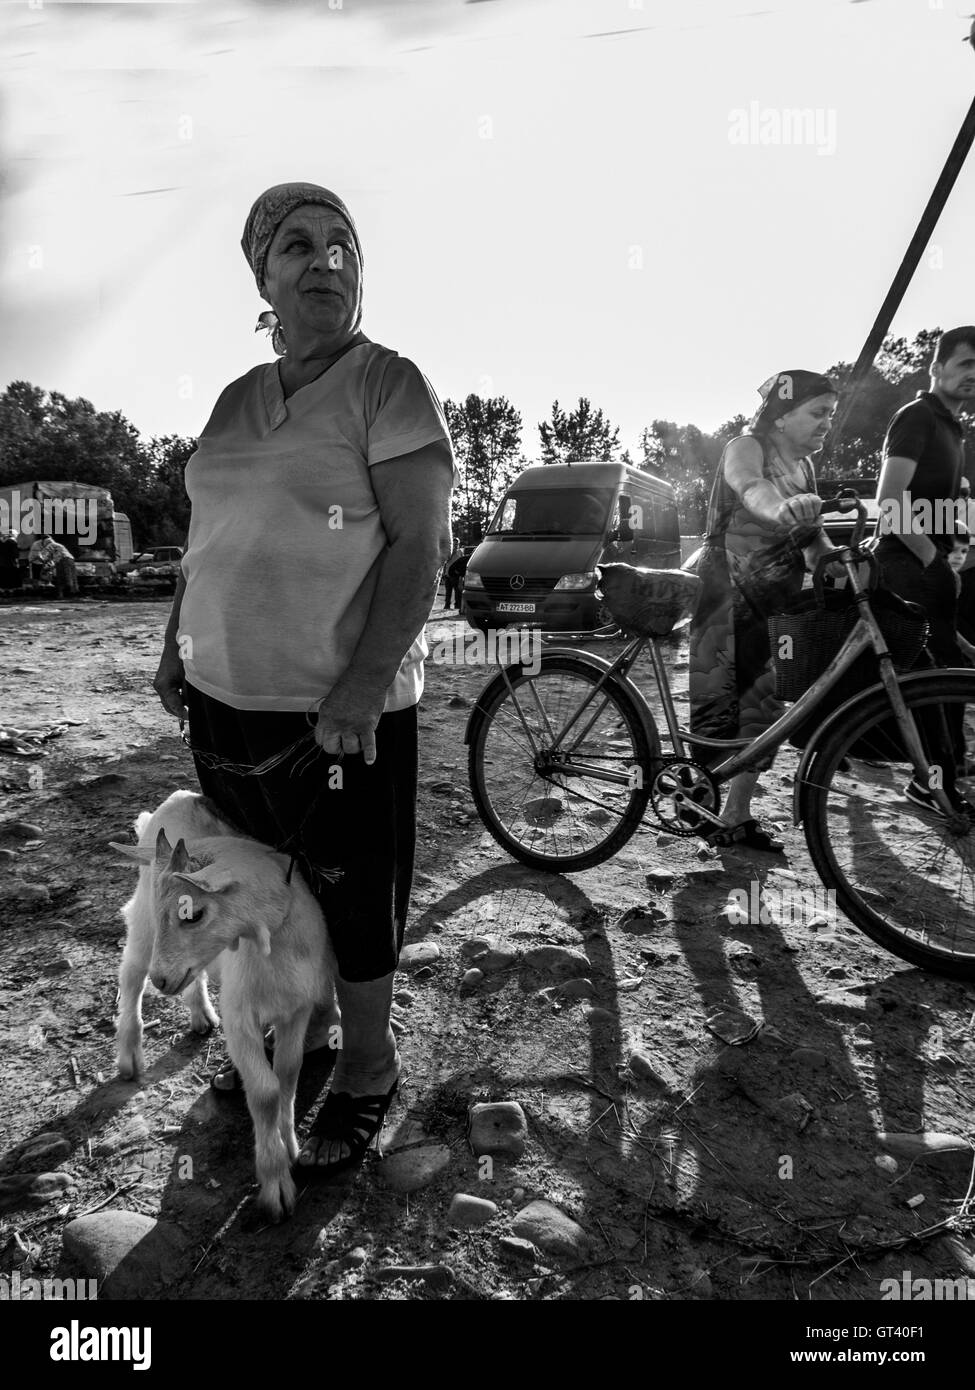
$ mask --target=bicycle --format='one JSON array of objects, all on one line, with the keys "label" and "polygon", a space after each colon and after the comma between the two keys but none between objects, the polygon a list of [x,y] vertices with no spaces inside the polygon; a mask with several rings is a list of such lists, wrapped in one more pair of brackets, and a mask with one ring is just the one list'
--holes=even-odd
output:
[{"label": "bicycle", "polygon": [[[952,730],[963,729],[965,750],[975,745],[975,669],[943,668],[898,673],[871,602],[871,586],[879,580],[877,560],[854,542],[822,558],[814,576],[814,590],[821,595],[825,564],[839,561],[846,572],[855,620],[836,656],[775,723],[754,739],[720,740],[693,733],[680,725],[660,644],[690,614],[689,598],[647,630],[620,621],[633,634],[615,660],[569,647],[548,649],[527,670],[521,661],[505,667],[484,687],[468,720],[469,780],[477,811],[492,836],[513,857],[533,868],[565,873],[591,868],[614,855],[640,827],[649,806],[658,827],[676,836],[700,835],[720,823],[721,786],[793,739],[859,657],[870,651],[879,665],[879,682],[861,690],[823,718],[815,718],[795,777],[793,823],[802,823],[813,866],[849,920],[882,948],[924,969],[959,979],[975,979],[975,808],[964,797],[970,765]],[[934,807],[922,810],[904,800],[913,821],[901,857],[889,846],[885,828],[908,779],[929,790]],[[643,649],[648,650],[671,746],[665,750],[648,701],[629,675]],[[679,571],[640,571],[650,595]],[[694,748],[728,756],[708,768],[688,755]],[[823,510],[852,510],[846,498],[823,502]],[[860,583],[859,566],[868,565],[869,583]],[[921,610],[895,599],[902,609]]]}]

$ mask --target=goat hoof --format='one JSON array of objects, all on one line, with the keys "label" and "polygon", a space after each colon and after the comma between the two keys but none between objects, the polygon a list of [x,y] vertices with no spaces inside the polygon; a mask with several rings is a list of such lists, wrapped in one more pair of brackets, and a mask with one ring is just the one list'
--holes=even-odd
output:
[{"label": "goat hoof", "polygon": [[256,1200],[256,1208],[261,1217],[270,1224],[278,1224],[293,1213],[296,1199],[296,1187],[289,1174],[284,1179],[270,1184],[261,1190]]},{"label": "goat hoof", "polygon": [[137,1082],[141,1080],[144,1070],[144,1061],[141,1056],[125,1057],[119,1056],[118,1061],[118,1075],[121,1080]]}]

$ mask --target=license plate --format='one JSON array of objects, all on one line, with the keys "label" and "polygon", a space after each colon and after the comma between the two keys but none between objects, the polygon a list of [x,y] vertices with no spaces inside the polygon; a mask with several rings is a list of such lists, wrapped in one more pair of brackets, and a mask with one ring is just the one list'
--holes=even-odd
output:
[{"label": "license plate", "polygon": [[498,602],[497,609],[498,612],[509,613],[533,614],[536,610],[536,605],[533,603],[506,602]]}]

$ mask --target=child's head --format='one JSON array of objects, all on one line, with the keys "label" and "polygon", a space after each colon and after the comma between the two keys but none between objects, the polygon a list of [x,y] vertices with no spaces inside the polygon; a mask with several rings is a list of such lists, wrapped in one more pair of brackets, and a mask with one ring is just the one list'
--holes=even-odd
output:
[{"label": "child's head", "polygon": [[970,533],[967,526],[960,521],[956,521],[953,535],[951,548],[948,552],[947,558],[949,564],[956,572],[962,569],[967,559],[970,542]]}]

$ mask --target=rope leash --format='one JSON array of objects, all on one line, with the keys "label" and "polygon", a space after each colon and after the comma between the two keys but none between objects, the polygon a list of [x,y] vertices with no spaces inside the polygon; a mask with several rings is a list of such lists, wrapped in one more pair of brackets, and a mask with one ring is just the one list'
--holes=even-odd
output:
[{"label": "rope leash", "polygon": [[[194,757],[208,770],[221,771],[237,776],[264,776],[281,767],[292,757],[297,758],[289,772],[289,777],[303,774],[313,766],[324,750],[315,743],[314,725],[309,717],[310,709],[304,715],[310,726],[309,731],[286,747],[257,764],[238,763],[225,759],[210,751],[195,748],[187,735],[185,719],[179,719],[179,737]],[[286,848],[297,838],[300,844],[301,835],[325,788],[325,779],[309,804],[299,826],[274,848],[274,852],[290,852],[290,860],[285,881],[290,886],[296,861],[300,854]],[[308,875],[312,886],[320,879],[333,883],[342,877],[344,871],[339,868],[326,869],[313,863],[306,854],[301,854],[310,871]],[[344,750],[328,755],[332,761],[329,768],[344,761]]]}]

